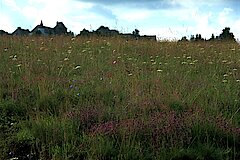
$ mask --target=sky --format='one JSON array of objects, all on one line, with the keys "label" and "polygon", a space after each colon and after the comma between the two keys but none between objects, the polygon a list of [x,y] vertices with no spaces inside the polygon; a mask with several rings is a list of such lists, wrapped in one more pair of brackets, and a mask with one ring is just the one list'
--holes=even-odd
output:
[{"label": "sky", "polygon": [[76,34],[79,34],[82,29],[95,30],[102,25],[109,27],[111,29],[116,29],[123,33],[131,33],[134,29],[138,29],[140,31],[140,35],[156,35],[160,39],[179,39],[186,35],[188,39],[192,35],[200,34],[205,38],[210,38],[213,32],[215,36],[220,34],[225,27],[230,27],[236,39],[240,39],[240,0],[0,0],[0,29],[4,30],[11,33],[18,27],[31,30],[42,21],[45,26],[54,27],[57,21],[63,22],[68,29],[68,31],[72,31]]}]

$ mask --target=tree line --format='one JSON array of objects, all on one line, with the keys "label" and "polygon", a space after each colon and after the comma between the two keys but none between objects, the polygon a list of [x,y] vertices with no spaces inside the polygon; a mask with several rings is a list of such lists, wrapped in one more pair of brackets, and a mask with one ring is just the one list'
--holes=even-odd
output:
[{"label": "tree line", "polygon": [[234,35],[231,31],[230,33],[230,27],[225,27],[222,31],[222,33],[220,35],[216,36],[213,34],[212,34],[210,39],[206,40],[208,39],[204,38],[206,39],[202,38],[201,34],[191,35],[190,39],[188,40],[186,36],[182,37],[180,41],[188,41],[192,42],[201,41],[234,41],[236,42],[236,40]]}]

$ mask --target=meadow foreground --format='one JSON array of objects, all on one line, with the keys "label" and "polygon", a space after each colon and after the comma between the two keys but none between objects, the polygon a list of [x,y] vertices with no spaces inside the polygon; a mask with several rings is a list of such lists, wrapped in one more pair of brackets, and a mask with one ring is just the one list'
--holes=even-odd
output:
[{"label": "meadow foreground", "polygon": [[0,159],[18,158],[23,159],[141,159],[158,159],[163,160],[176,159],[211,159],[215,160],[228,159],[240,159],[240,45],[235,43],[205,42],[200,43],[188,42],[162,42],[142,41],[107,38],[93,38],[87,39],[64,37],[0,37]]}]

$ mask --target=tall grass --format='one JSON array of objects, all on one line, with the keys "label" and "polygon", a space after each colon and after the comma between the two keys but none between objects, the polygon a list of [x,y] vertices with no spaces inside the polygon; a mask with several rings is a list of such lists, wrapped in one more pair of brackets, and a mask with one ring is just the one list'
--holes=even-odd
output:
[{"label": "tall grass", "polygon": [[0,135],[0,158],[39,159],[240,159],[240,153],[240,61],[240,45],[232,43],[209,42],[195,43],[165,42],[138,41],[113,38],[88,38],[90,39],[63,37],[0,37],[0,124],[1,130]]}]

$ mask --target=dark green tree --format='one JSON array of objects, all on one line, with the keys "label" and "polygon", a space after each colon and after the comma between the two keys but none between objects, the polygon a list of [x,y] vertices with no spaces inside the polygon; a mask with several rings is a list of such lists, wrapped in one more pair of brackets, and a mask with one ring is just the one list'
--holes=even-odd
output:
[{"label": "dark green tree", "polygon": [[210,39],[208,40],[211,41],[215,40],[215,38],[214,34],[212,34]]},{"label": "dark green tree", "polygon": [[139,32],[141,32],[137,29],[135,29],[132,33],[135,37],[139,37],[140,36]]},{"label": "dark green tree", "polygon": [[186,36],[185,36],[183,37],[182,37],[180,41],[185,42],[189,41],[188,40]]},{"label": "dark green tree", "polygon": [[233,33],[230,32],[230,27],[225,27],[222,31],[222,32],[219,36],[220,40],[229,41],[236,41],[236,39],[234,37]]},{"label": "dark green tree", "polygon": [[191,35],[190,41],[195,41],[195,39],[194,35]]}]

